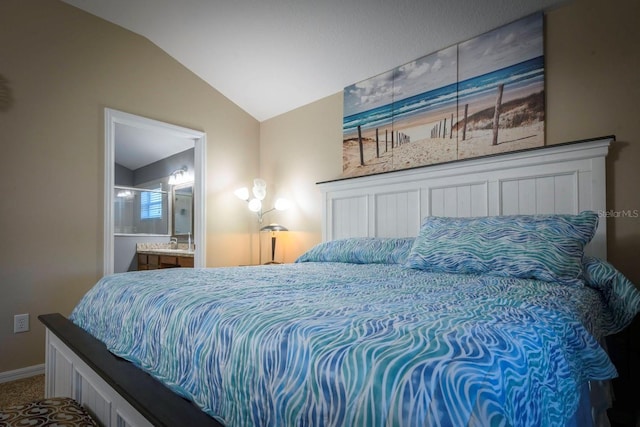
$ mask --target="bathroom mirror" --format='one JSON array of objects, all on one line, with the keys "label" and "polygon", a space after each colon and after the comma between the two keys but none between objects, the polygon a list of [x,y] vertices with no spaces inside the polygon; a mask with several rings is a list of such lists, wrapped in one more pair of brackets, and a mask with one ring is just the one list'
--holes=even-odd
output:
[{"label": "bathroom mirror", "polygon": [[189,183],[173,187],[172,193],[173,226],[173,236],[181,236],[190,234],[194,236],[193,223],[193,183]]}]

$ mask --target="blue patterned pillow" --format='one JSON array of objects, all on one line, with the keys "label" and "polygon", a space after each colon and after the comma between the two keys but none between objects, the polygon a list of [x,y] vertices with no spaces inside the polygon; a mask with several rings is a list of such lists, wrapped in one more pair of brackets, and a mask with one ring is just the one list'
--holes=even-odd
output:
[{"label": "blue patterned pillow", "polygon": [[408,255],[414,243],[415,238],[350,238],[336,240],[320,243],[299,257],[295,262],[338,262],[364,264],[370,263],[389,264],[401,264],[405,263]]},{"label": "blue patterned pillow", "polygon": [[425,219],[406,263],[408,267],[434,272],[473,274],[487,274],[496,276],[532,279],[569,284],[581,284],[583,248],[592,238],[598,225],[598,216],[596,212],[586,211],[576,215],[528,215],[463,218],[429,217]]},{"label": "blue patterned pillow", "polygon": [[602,328],[605,330],[607,335],[616,333],[620,331],[629,324],[640,311],[640,291],[621,273],[613,266],[607,262],[594,257],[586,256],[583,259],[583,265],[584,281],[586,285],[600,291],[611,310],[604,316]]}]

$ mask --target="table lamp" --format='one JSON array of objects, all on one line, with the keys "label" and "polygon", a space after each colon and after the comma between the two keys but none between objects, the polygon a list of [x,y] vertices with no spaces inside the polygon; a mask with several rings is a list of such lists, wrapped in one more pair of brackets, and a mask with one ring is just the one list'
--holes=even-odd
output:
[{"label": "table lamp", "polygon": [[261,232],[271,232],[271,261],[264,264],[281,264],[275,261],[276,237],[276,232],[284,231],[288,231],[287,227],[277,224],[272,224],[265,226],[260,229]]}]

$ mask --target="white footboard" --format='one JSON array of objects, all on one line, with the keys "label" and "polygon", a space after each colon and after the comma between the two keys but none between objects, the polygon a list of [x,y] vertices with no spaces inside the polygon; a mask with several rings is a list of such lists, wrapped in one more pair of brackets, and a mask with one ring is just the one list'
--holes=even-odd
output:
[{"label": "white footboard", "polygon": [[80,403],[101,425],[109,427],[142,427],[151,426],[182,427],[187,426],[210,427],[223,427],[220,423],[208,415],[193,403],[176,394],[157,380],[127,361],[112,354],[103,343],[58,313],[37,316],[46,328],[46,354],[45,373],[46,378],[45,397],[70,397]]},{"label": "white footboard", "polygon": [[74,353],[55,335],[47,328],[46,333],[45,397],[71,397],[77,401],[96,419],[104,426],[114,427],[137,426],[135,427],[152,426],[150,422],[137,411],[98,375],[79,357]]}]

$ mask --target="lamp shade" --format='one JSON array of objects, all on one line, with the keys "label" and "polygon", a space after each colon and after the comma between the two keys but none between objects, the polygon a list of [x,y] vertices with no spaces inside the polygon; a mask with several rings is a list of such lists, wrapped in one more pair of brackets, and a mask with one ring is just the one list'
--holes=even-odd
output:
[{"label": "lamp shade", "polygon": [[239,188],[236,190],[234,192],[235,195],[242,200],[247,201],[249,200],[249,191],[247,187],[241,187],[243,188]]},{"label": "lamp shade", "polygon": [[280,198],[276,200],[274,207],[277,210],[286,210],[291,206],[291,202],[289,200],[282,198]]},{"label": "lamp shade", "polygon": [[287,231],[289,230],[285,227],[281,225],[277,224],[271,224],[261,228],[260,231]]},{"label": "lamp shade", "polygon": [[255,198],[253,199],[251,199],[248,203],[249,210],[250,210],[253,212],[257,212],[261,211],[262,207],[262,203],[259,199]]},{"label": "lamp shade", "polygon": [[[239,198],[247,202],[249,210],[257,215],[260,226],[262,226],[264,215],[275,210],[287,210],[292,204],[288,199],[279,198],[276,200],[274,206],[270,209],[264,209],[264,200],[267,194],[267,184],[263,179],[255,178],[253,187],[251,189],[244,187],[236,189],[233,193]],[[289,231],[280,225],[275,228],[268,228],[274,226],[272,225],[261,229],[261,231]]]}]

